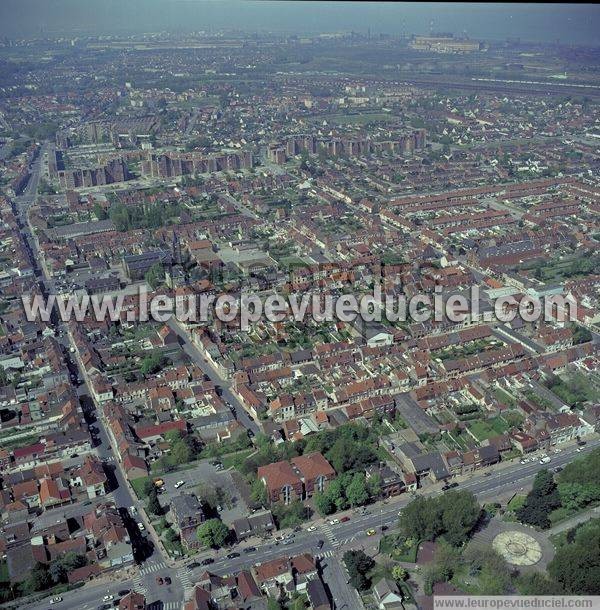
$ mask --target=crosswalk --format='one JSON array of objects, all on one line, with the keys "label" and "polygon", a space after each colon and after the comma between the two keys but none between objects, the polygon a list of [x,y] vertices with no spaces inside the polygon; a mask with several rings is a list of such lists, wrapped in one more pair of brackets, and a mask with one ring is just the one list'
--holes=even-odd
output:
[{"label": "crosswalk", "polygon": [[336,537],[332,530],[331,526],[327,523],[323,528],[322,530],[325,536],[329,542],[332,546],[336,547],[340,545],[340,542]]},{"label": "crosswalk", "polygon": [[140,568],[140,575],[143,576],[161,571],[162,570],[168,570],[169,568],[165,562],[157,562],[159,563],[146,564],[144,567]]},{"label": "crosswalk", "polygon": [[133,586],[133,590],[144,595],[146,595],[147,591],[147,589],[143,581],[143,576],[139,573],[134,576],[133,581],[134,585]]},{"label": "crosswalk", "polygon": [[183,602],[174,601],[170,601],[168,602],[163,602],[163,610],[181,610],[183,607]]},{"label": "crosswalk", "polygon": [[336,551],[332,549],[318,554],[317,556],[319,559],[323,559],[333,557],[336,553]]},{"label": "crosswalk", "polygon": [[193,589],[194,585],[192,578],[192,574],[188,567],[182,569],[177,572],[177,576],[180,581],[181,582],[185,592],[189,591],[189,590]]}]

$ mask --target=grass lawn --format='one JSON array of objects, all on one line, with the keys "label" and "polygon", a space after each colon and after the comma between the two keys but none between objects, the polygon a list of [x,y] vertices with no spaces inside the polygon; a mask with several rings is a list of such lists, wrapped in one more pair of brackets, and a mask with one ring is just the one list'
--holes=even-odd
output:
[{"label": "grass lawn", "polygon": [[516,494],[510,501],[507,506],[506,511],[504,515],[504,521],[516,521],[515,511],[522,506],[527,496],[523,494]]},{"label": "grass lawn", "polygon": [[508,406],[512,406],[516,405],[516,399],[506,391],[504,389],[497,387],[494,392],[496,398],[499,402]]},{"label": "grass lawn", "polygon": [[149,477],[138,477],[140,478],[134,479],[130,482],[138,498],[141,499],[145,497],[144,490],[144,486],[146,482],[152,479]]},{"label": "grass lawn", "polygon": [[381,538],[379,548],[380,552],[388,555],[395,560],[401,562],[415,563],[419,544],[418,540],[414,542],[411,546],[406,546],[404,543],[405,541],[403,537],[397,534],[390,534]]},{"label": "grass lawn", "polygon": [[498,416],[488,420],[484,421],[479,420],[474,422],[469,425],[470,432],[480,441],[482,441],[491,437],[503,434],[509,429],[508,423]]},{"label": "grass lawn", "polygon": [[239,463],[239,460],[243,459],[255,452],[255,449],[247,449],[245,450],[225,455],[220,459],[225,469],[236,466],[236,463]]},{"label": "grass lawn", "polygon": [[0,561],[0,583],[8,583],[10,582],[10,578],[7,563],[6,561]]}]

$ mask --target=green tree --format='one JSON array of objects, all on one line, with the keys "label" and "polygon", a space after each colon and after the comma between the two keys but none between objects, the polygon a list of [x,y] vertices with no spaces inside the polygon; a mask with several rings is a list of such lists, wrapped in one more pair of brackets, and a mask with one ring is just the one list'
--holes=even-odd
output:
[{"label": "green tree", "polygon": [[350,577],[350,584],[358,590],[365,590],[370,587],[371,582],[367,575],[369,571],[373,568],[375,564],[374,560],[361,550],[344,552],[343,560]]},{"label": "green tree", "polygon": [[441,518],[441,522],[444,533],[444,537],[448,542],[454,546],[460,546],[465,543],[478,520],[481,513],[480,507],[474,495],[468,491],[452,491],[441,496],[440,501],[442,505]]},{"label": "green tree", "polygon": [[155,515],[159,516],[163,514],[163,510],[160,504],[156,487],[154,486],[151,492],[148,497],[148,501],[147,506],[149,512]]},{"label": "green tree", "polygon": [[549,517],[549,513],[560,506],[560,499],[556,484],[551,473],[547,470],[542,470],[537,473],[533,483],[532,489],[527,496],[522,506],[515,511],[517,518],[523,523],[540,527],[544,529],[549,528],[551,524]]},{"label": "green tree", "polygon": [[27,594],[47,589],[51,587],[53,583],[52,578],[46,565],[39,563],[37,563],[31,570],[24,583],[24,589]]},{"label": "green tree", "polygon": [[432,540],[442,532],[441,515],[436,500],[437,499],[420,496],[410,502],[402,511],[399,522],[401,531],[405,537],[412,537],[422,540]]},{"label": "green tree", "polygon": [[198,539],[204,546],[214,548],[219,548],[223,546],[229,537],[229,529],[220,519],[214,518],[206,521],[197,528],[196,534]]},{"label": "green tree", "polygon": [[257,478],[252,484],[250,498],[253,503],[258,506],[266,506],[268,502],[268,492],[266,487],[262,481]]},{"label": "green tree", "polygon": [[365,476],[363,473],[355,473],[351,482],[346,489],[346,497],[351,507],[361,506],[367,503],[369,499],[369,494],[367,488]]},{"label": "green tree", "polygon": [[172,464],[185,464],[190,462],[194,457],[193,452],[189,445],[183,440],[178,440],[173,446],[171,450],[170,456],[170,460]]},{"label": "green tree", "polygon": [[320,515],[325,516],[329,515],[335,512],[336,508],[335,504],[327,494],[318,492],[313,497],[313,503],[316,509]]},{"label": "green tree", "polygon": [[145,281],[149,284],[152,289],[156,289],[163,283],[164,277],[164,271],[162,265],[159,263],[155,263],[146,273],[144,277]]},{"label": "green tree", "polygon": [[400,582],[406,580],[408,576],[408,572],[400,565],[393,565],[391,572],[392,578],[396,581]]}]

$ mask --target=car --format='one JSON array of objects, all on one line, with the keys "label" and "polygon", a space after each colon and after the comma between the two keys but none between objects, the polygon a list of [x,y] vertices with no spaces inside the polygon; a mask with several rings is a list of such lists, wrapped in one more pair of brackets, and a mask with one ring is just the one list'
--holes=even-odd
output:
[{"label": "car", "polygon": [[521,459],[520,462],[521,465],[527,464],[528,462],[528,460],[526,459]]},{"label": "car", "polygon": [[563,467],[559,466],[558,466],[553,469],[553,471],[556,473],[560,473],[563,469]]},{"label": "car", "polygon": [[164,581],[162,577],[160,576],[156,576],[156,583],[159,585],[163,585],[164,583]]},{"label": "car", "polygon": [[234,559],[240,557],[240,553],[234,552],[233,552],[226,555],[226,559]]},{"label": "car", "polygon": [[133,505],[129,507],[131,514],[137,514],[137,510],[136,506]]},{"label": "car", "polygon": [[166,585],[170,585],[172,582],[170,577],[168,576],[167,575],[164,579],[164,581]]},{"label": "car", "polygon": [[350,521],[350,517],[346,516],[345,516],[340,519],[341,524],[342,523],[344,523]]},{"label": "car", "polygon": [[253,431],[249,429],[247,433],[249,438],[253,438],[255,435]]},{"label": "car", "polygon": [[298,532],[302,531],[302,530],[301,526],[296,526],[295,528],[294,526],[293,532]]},{"label": "car", "polygon": [[256,547],[247,547],[243,549],[243,551],[244,553],[249,554],[254,552],[257,550]]},{"label": "car", "polygon": [[374,529],[370,529],[366,531],[367,536],[372,536],[376,534],[376,530]]},{"label": "car", "polygon": [[210,565],[210,564],[214,563],[215,560],[214,559],[209,557],[210,558],[205,558],[201,563],[202,566]]},{"label": "car", "polygon": [[388,530],[389,529],[387,525],[382,525],[381,527],[381,531],[384,532]]},{"label": "car", "polygon": [[322,540],[318,540],[317,545],[318,549],[321,549],[323,547],[324,543],[324,541]]},{"label": "car", "polygon": [[287,539],[282,542],[283,545],[288,545],[293,543],[293,540],[291,539]]},{"label": "car", "polygon": [[57,597],[54,597],[50,600],[50,604],[54,604],[62,602],[63,598],[59,596],[55,596]]},{"label": "car", "polygon": [[336,518],[335,519],[331,519],[329,522],[329,525],[335,525],[340,523],[340,520]]},{"label": "car", "polygon": [[184,485],[185,483],[184,481],[180,480],[174,484],[174,488],[177,489],[178,489]]},{"label": "car", "polygon": [[584,449],[582,448],[584,447],[578,446],[576,450],[576,452],[580,452]]},{"label": "car", "polygon": [[108,610],[112,607],[111,606],[110,604],[103,604],[99,606],[98,606],[97,610]]},{"label": "car", "polygon": [[142,522],[138,522],[137,525],[140,532],[141,532],[145,531],[145,527],[143,523]]},{"label": "car", "polygon": [[540,464],[546,464],[550,462],[551,460],[552,459],[548,456],[543,456],[539,461]]},{"label": "car", "polygon": [[119,596],[124,596],[129,594],[130,593],[130,589],[122,589],[124,590],[119,590],[118,593]]},{"label": "car", "polygon": [[103,596],[103,601],[105,602],[112,601],[114,598],[114,596],[110,594]]},{"label": "car", "polygon": [[[194,569],[200,567],[202,564],[198,562],[192,562],[186,566],[190,569]],[[213,561],[215,560],[210,560]]]},{"label": "car", "polygon": [[577,439],[577,445],[581,447],[585,446],[587,442],[584,440],[579,439],[578,441]]},{"label": "car", "polygon": [[314,525],[312,525],[307,528],[308,533],[309,532],[311,532],[316,531],[317,527]]},{"label": "car", "polygon": [[442,488],[442,491],[445,491],[458,487],[459,484],[455,482],[444,485]]}]

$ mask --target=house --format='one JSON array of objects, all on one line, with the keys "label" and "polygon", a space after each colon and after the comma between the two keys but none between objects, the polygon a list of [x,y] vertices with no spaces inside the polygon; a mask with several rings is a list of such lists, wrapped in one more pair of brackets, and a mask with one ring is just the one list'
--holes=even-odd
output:
[{"label": "house", "polygon": [[146,461],[141,457],[132,454],[128,451],[124,455],[122,463],[127,477],[130,481],[142,477],[148,476],[149,473]]},{"label": "house", "polygon": [[199,548],[201,544],[196,537],[196,532],[197,528],[206,518],[198,498],[194,495],[185,493],[181,493],[171,499],[170,510],[176,530],[180,533],[182,545],[189,549]]},{"label": "house", "polygon": [[258,477],[265,485],[271,502],[281,502],[288,504],[295,500],[303,500],[312,496],[315,491],[321,492],[325,490],[328,482],[335,478],[336,474],[333,468],[321,453],[316,452],[311,454],[296,457],[289,461],[282,461],[259,467],[258,472]]},{"label": "house", "polygon": [[311,610],[331,610],[331,605],[324,586],[320,578],[314,578],[307,583],[306,592]]},{"label": "house", "polygon": [[377,605],[380,610],[404,610],[402,595],[396,583],[392,580],[388,578],[381,578],[373,587],[373,596]]},{"label": "house", "polygon": [[233,521],[232,526],[238,542],[255,535],[259,535],[270,532],[275,528],[275,524],[271,510],[257,511],[248,516]]},{"label": "house", "polygon": [[144,595],[134,591],[132,591],[120,599],[119,606],[119,610],[146,610],[146,601]]}]

